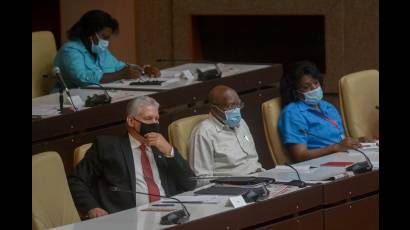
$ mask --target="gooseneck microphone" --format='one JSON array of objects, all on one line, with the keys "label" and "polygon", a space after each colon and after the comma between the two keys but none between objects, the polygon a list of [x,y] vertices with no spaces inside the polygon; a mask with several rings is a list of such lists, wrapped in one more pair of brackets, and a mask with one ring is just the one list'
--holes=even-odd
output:
[{"label": "gooseneck microphone", "polygon": [[185,205],[178,199],[176,198],[163,196],[155,194],[146,193],[140,192],[133,192],[127,189],[124,189],[117,186],[112,186],[108,188],[111,190],[109,191],[118,192],[124,192],[134,194],[140,194],[150,196],[156,196],[158,197],[172,199],[178,202],[183,208],[183,209],[176,211],[170,213],[162,217],[160,223],[162,225],[179,224],[184,223],[189,220],[190,214],[187,209]]},{"label": "gooseneck microphone", "polygon": [[[355,174],[358,174],[370,171],[373,169],[373,166],[370,160],[366,154],[360,150],[356,148],[352,148],[352,147],[348,149],[350,149],[354,150],[360,153],[365,157],[366,161],[360,162],[358,162],[346,168],[347,171],[351,171]],[[323,137],[310,133],[303,129],[299,129],[299,132],[303,133],[306,136],[310,135],[311,136],[330,142],[333,144],[339,144],[334,142],[334,141],[327,138]]]},{"label": "gooseneck microphone", "polygon": [[287,185],[298,186],[300,188],[306,187],[306,183],[303,181],[302,181],[300,176],[297,170],[291,165],[287,163],[284,164],[291,168],[295,171],[298,177],[298,180],[293,180],[289,182],[286,182]]},{"label": "gooseneck microphone", "polygon": [[59,84],[60,90],[60,108],[62,111],[62,93],[64,89],[69,98],[75,110],[75,111],[79,111],[78,110],[75,105],[72,99],[70,91],[67,86],[63,78],[62,78],[60,69],[58,66],[54,66],[52,71],[54,76],[56,77]]},{"label": "gooseneck microphone", "polygon": [[365,172],[372,171],[373,167],[373,166],[370,160],[366,154],[360,150],[359,150],[355,148],[351,148],[361,153],[366,159],[366,161],[360,162],[358,162],[346,168],[347,171],[351,171],[355,173],[356,174],[364,173]]},{"label": "gooseneck microphone", "polygon": [[111,102],[112,98],[108,93],[106,88],[101,85],[102,84],[95,83],[91,83],[88,85],[95,85],[104,90],[104,94],[99,95],[95,94],[92,96],[87,96],[87,98],[85,104],[86,107],[93,107],[102,104],[108,104]]}]

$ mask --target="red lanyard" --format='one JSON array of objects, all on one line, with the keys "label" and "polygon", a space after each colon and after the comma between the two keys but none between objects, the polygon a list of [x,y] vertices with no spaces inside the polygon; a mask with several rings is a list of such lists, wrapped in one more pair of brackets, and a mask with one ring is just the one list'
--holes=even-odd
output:
[{"label": "red lanyard", "polygon": [[321,112],[317,111],[318,110],[309,109],[309,111],[318,116],[329,122],[337,128],[339,128],[339,126],[336,121],[326,116]]}]

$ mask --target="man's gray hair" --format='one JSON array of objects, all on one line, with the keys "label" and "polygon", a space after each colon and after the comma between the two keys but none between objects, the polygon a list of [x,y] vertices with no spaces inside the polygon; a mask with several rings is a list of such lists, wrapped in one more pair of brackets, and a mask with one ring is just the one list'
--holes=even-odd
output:
[{"label": "man's gray hair", "polygon": [[154,106],[157,110],[159,107],[159,103],[154,99],[150,97],[146,96],[140,96],[128,102],[127,107],[127,116],[129,115],[138,116],[142,108],[149,106]]}]

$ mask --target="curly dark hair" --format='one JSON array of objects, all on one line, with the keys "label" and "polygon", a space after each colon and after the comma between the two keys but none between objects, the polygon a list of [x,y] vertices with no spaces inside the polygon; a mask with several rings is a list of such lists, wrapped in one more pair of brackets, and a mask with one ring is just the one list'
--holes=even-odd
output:
[{"label": "curly dark hair", "polygon": [[294,101],[300,100],[296,96],[295,92],[297,89],[296,85],[299,80],[305,75],[311,75],[313,78],[318,80],[323,89],[323,79],[324,77],[315,64],[311,62],[307,61],[300,61],[298,62],[292,63],[286,66],[285,71],[281,79],[280,84],[280,91],[282,108]]},{"label": "curly dark hair", "polygon": [[73,40],[80,39],[83,43],[88,51],[91,53],[91,42],[89,38],[92,35],[102,30],[106,27],[111,28],[114,34],[119,32],[119,26],[118,21],[106,12],[99,10],[92,10],[87,12],[81,17],[79,21],[74,24],[67,32],[67,37],[68,35],[69,40]]}]

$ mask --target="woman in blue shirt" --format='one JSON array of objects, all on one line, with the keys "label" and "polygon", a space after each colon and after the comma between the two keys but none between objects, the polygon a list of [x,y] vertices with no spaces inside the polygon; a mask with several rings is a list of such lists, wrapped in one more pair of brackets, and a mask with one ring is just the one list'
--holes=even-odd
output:
[{"label": "woman in blue shirt", "polygon": [[117,20],[113,18],[106,12],[98,10],[91,10],[83,15],[67,32],[69,40],[58,52],[54,61],[54,65],[59,67],[62,75],[69,88],[79,87],[93,84],[106,83],[122,79],[129,79],[138,78],[143,71],[151,76],[156,77],[160,75],[160,71],[155,67],[147,65],[140,69],[130,66],[121,61],[117,60],[108,49],[109,44],[109,40],[112,34],[118,33],[119,27]]},{"label": "woman in blue shirt", "polygon": [[280,90],[282,105],[282,110],[279,119],[278,127],[284,144],[291,158],[296,161],[302,161],[341,151],[345,151],[350,148],[355,148],[360,147],[360,142],[356,139],[345,137],[341,116],[333,105],[323,99],[323,92],[321,87],[323,84],[323,76],[314,64],[306,61],[302,61],[294,64],[287,73],[283,75],[280,85]]}]

